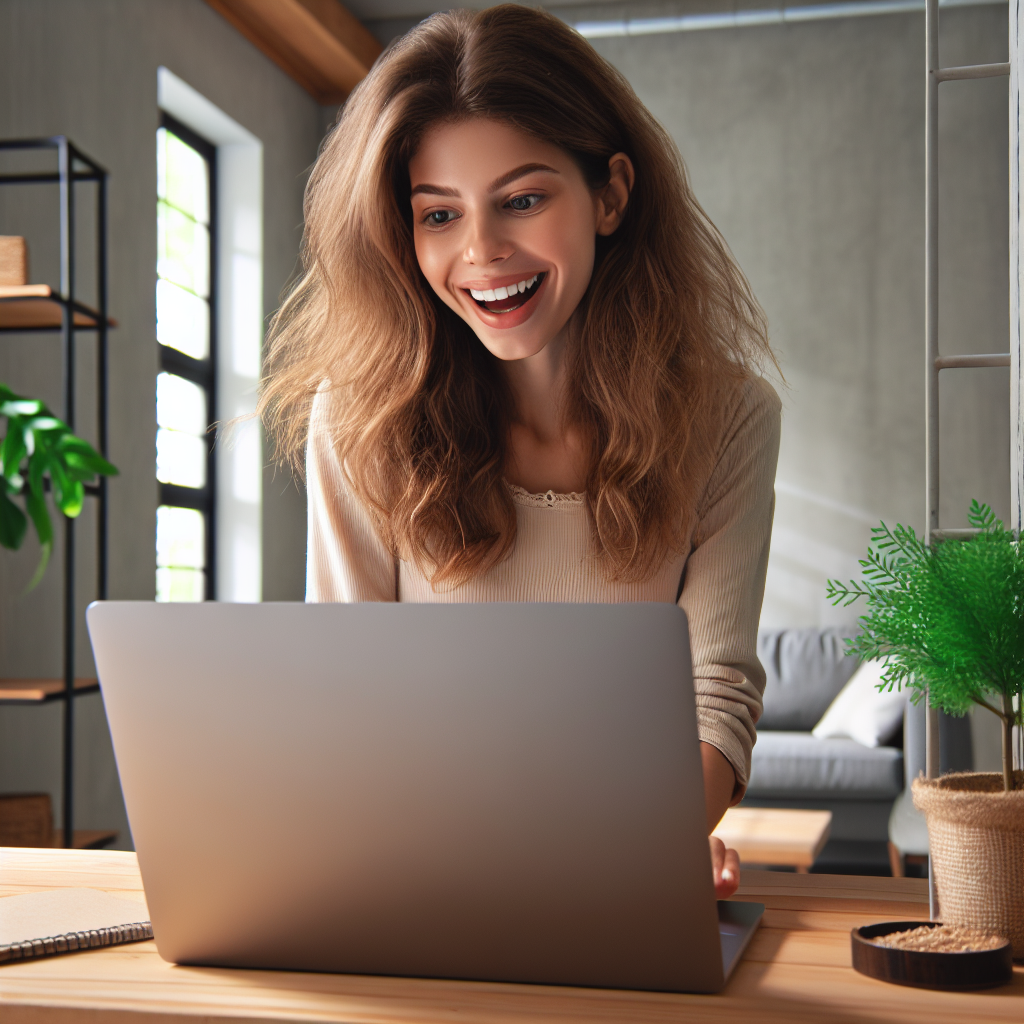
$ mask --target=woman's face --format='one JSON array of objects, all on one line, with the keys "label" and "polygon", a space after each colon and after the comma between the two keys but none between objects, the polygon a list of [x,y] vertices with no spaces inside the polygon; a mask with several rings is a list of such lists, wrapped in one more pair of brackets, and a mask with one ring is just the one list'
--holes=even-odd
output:
[{"label": "woman's face", "polygon": [[535,356],[560,334],[585,293],[593,270],[596,234],[610,234],[621,220],[633,175],[627,156],[618,153],[611,161],[612,180],[607,188],[592,191],[572,157],[563,150],[495,121],[479,118],[455,124],[439,125],[427,132],[409,165],[415,248],[419,265],[431,287],[472,329],[492,354],[505,361]]}]

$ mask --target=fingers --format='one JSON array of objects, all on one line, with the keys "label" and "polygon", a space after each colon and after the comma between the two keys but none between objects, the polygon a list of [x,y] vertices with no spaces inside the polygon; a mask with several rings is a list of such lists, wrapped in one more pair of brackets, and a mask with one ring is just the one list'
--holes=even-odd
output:
[{"label": "fingers", "polygon": [[722,899],[729,897],[737,891],[740,878],[740,865],[738,855],[735,850],[727,849],[722,841],[712,835],[709,839],[712,861],[714,886],[717,898]]},{"label": "fingers", "polygon": [[736,850],[726,848],[725,853],[725,861],[721,875],[721,883],[716,885],[716,896],[723,899],[732,895],[738,890],[740,879],[740,862]]}]

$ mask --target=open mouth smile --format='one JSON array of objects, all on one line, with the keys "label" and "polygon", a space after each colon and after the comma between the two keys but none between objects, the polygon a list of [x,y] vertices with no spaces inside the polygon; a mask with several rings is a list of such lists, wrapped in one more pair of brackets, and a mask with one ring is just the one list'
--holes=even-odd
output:
[{"label": "open mouth smile", "polygon": [[488,290],[466,289],[479,307],[491,313],[508,313],[520,308],[533,298],[546,275],[542,272],[510,285]]}]

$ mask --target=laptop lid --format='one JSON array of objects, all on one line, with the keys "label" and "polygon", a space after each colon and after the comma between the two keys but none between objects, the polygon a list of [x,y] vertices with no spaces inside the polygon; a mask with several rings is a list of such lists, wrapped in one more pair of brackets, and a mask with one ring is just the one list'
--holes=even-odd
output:
[{"label": "laptop lid", "polygon": [[158,949],[164,959],[181,963],[683,991],[716,991],[725,981],[712,881],[686,619],[679,607],[665,604],[174,604],[103,602],[89,606],[87,620]]}]

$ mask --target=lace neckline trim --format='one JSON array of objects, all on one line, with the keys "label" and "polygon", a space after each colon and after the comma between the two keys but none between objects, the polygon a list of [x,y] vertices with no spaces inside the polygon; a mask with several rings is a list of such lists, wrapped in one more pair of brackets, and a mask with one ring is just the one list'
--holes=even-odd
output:
[{"label": "lace neckline trim", "polygon": [[508,485],[516,502],[530,507],[543,508],[555,508],[571,506],[582,506],[585,502],[585,495],[577,492],[564,493],[557,493],[551,490],[544,493],[530,493],[520,486],[509,483]]}]

